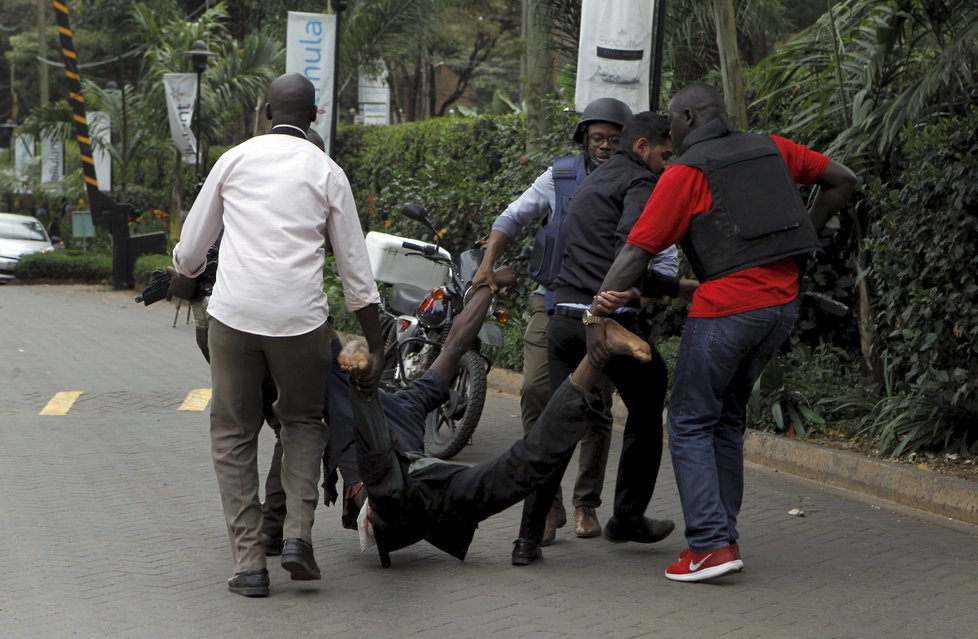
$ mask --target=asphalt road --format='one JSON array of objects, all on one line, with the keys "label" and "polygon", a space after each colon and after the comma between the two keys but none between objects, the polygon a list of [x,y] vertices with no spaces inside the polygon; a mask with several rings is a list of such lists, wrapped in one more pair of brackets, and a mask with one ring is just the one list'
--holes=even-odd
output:
[{"label": "asphalt road", "polygon": [[[679,533],[654,546],[576,539],[566,527],[541,562],[519,569],[508,564],[520,510],[516,506],[482,524],[464,563],[423,544],[393,554],[393,567],[382,570],[375,552],[360,554],[356,535],[341,528],[337,508],[319,508],[313,544],[325,578],[320,582],[294,582],[271,560],[272,597],[249,600],[225,591],[231,558],[210,457],[206,403],[210,376],[182,312],[174,329],[174,308],[164,302],[148,308],[133,303],[133,294],[89,287],[0,285],[0,483],[5,489],[0,505],[0,637],[530,637],[943,638],[978,637],[978,528],[752,466],[748,468],[746,500],[741,522],[744,572],[706,584],[677,584],[663,579],[662,570],[686,544]],[[455,459],[471,464],[489,458],[520,436],[517,399],[509,394],[493,393],[473,443]],[[649,515],[682,520],[671,469],[665,458]],[[621,434],[615,432],[605,496],[610,501]],[[259,464],[266,465],[273,440],[264,433]],[[597,511],[603,522],[610,514],[610,503]]]}]

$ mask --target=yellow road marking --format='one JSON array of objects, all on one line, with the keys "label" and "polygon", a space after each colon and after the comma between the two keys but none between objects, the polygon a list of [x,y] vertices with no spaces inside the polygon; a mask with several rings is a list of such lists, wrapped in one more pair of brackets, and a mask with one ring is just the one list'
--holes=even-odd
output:
[{"label": "yellow road marking", "polygon": [[85,391],[65,391],[56,393],[43,409],[39,413],[39,415],[65,415],[71,408],[80,395]]},{"label": "yellow road marking", "polygon": [[212,392],[210,388],[198,388],[190,391],[181,405],[178,410],[183,411],[204,411],[210,401]]}]

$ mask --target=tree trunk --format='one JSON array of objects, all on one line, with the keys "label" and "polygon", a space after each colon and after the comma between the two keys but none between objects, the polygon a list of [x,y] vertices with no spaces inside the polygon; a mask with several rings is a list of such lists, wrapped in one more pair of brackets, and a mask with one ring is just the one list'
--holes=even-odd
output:
[{"label": "tree trunk", "polygon": [[724,98],[726,102],[728,111],[735,125],[741,129],[747,129],[746,104],[738,49],[735,16],[732,0],[714,0],[714,14],[716,26],[718,48],[721,65],[721,72]]},{"label": "tree trunk", "polygon": [[183,158],[181,153],[175,153],[176,157],[173,176],[171,183],[170,208],[170,239],[175,241],[179,240],[183,222],[185,217],[185,213],[182,209],[182,170]]},{"label": "tree trunk", "polygon": [[548,96],[554,92],[553,79],[554,49],[550,25],[546,18],[546,13],[542,0],[523,0],[526,4],[526,21],[524,26],[526,33],[526,66],[527,142],[527,153],[533,152],[537,147],[540,139],[546,134],[552,123],[551,115],[548,110]]},{"label": "tree trunk", "polygon": [[875,349],[875,321],[870,290],[866,275],[868,268],[869,254],[865,246],[865,237],[863,221],[859,219],[857,212],[853,212],[857,248],[855,265],[857,278],[858,302],[858,310],[857,323],[860,342],[860,349],[866,366],[878,387],[882,387],[885,372]]}]

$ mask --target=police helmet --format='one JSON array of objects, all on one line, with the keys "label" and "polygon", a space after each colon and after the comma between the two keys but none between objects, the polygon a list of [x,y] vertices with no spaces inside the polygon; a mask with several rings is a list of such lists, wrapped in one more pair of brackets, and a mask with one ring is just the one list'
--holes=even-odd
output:
[{"label": "police helmet", "polygon": [[624,127],[625,123],[632,117],[632,113],[628,105],[618,99],[605,97],[596,99],[588,104],[583,111],[574,131],[573,140],[578,143],[583,143],[586,128],[588,124],[596,122],[606,122],[616,125],[620,128]]}]

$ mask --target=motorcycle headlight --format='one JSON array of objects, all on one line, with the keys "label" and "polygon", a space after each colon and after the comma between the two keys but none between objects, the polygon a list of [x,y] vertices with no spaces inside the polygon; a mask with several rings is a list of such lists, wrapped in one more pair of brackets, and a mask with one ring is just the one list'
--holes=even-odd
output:
[{"label": "motorcycle headlight", "polygon": [[435,328],[440,326],[446,321],[448,313],[447,302],[444,289],[438,288],[433,290],[421,303],[418,308],[417,317],[420,323],[427,328]]}]

